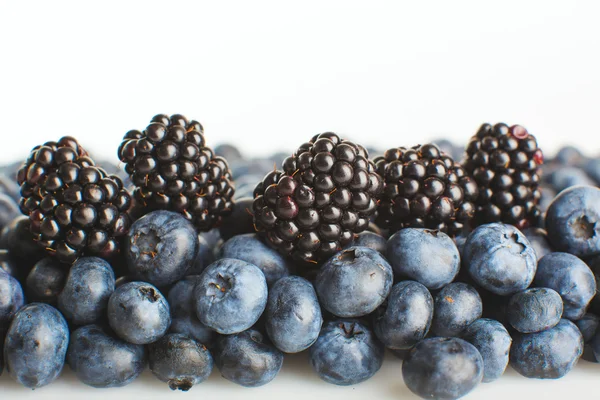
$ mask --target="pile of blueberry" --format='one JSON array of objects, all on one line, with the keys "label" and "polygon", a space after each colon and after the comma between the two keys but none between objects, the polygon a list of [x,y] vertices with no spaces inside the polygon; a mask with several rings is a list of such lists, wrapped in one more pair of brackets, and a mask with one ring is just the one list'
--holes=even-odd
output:
[{"label": "pile of blueberry", "polygon": [[545,164],[536,139],[521,126],[484,124],[463,149],[443,139],[433,144],[370,151],[331,132],[316,135],[291,154],[277,154],[267,159],[247,159],[233,145],[206,146],[202,125],[179,115],[156,115],[144,131],[130,130],[117,150],[121,163],[99,163],[71,136],[35,147],[25,162],[0,168],[0,367],[24,387],[37,388],[53,383],[67,364],[82,382],[95,388],[120,387],[132,382],[146,368],[171,388],[186,391],[205,380],[216,367],[224,378],[249,388],[267,384],[277,376],[286,354],[308,351],[311,366],[320,378],[335,385],[355,385],[374,376],[382,365],[386,350],[403,360],[402,375],[409,390],[426,399],[459,399],[480,384],[500,379],[508,365],[527,378],[556,379],[570,372],[580,359],[600,362],[600,297],[596,298],[600,257],[600,159],[588,159],[575,149],[567,146]]}]

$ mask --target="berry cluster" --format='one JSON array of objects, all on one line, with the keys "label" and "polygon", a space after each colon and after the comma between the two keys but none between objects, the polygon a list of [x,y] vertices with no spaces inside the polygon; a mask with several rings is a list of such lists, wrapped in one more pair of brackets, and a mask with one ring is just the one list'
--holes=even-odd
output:
[{"label": "berry cluster", "polygon": [[283,171],[274,171],[266,175],[254,191],[254,220],[257,231],[264,235],[270,244],[284,254],[293,256],[297,260],[315,263],[326,259],[347,245],[354,239],[354,235],[367,229],[370,219],[376,213],[378,197],[383,187],[381,179],[363,147],[342,139],[334,133],[325,133],[315,136],[308,142],[302,145],[294,154],[283,161]]},{"label": "berry cluster", "polygon": [[166,209],[181,213],[201,231],[209,230],[220,222],[221,218],[231,213],[234,188],[226,159],[214,155],[212,149],[206,146],[202,125],[196,121],[188,121],[184,116],[177,114],[170,116],[160,114],[153,117],[144,131],[131,130],[127,132],[118,150],[120,160],[125,163],[125,170],[135,185],[134,196],[137,206],[145,213],[152,210]]},{"label": "berry cluster", "polygon": [[[147,366],[166,387],[187,391],[206,380],[215,367],[224,378],[248,388],[264,385],[276,378],[287,354],[307,352],[313,371],[324,381],[338,385],[356,385],[373,377],[383,365],[386,350],[402,359],[402,377],[409,390],[423,398],[457,399],[473,391],[478,384],[498,380],[509,365],[527,378],[554,379],[567,375],[581,359],[600,363],[600,300],[596,295],[600,272],[600,173],[599,159],[586,159],[574,148],[565,148],[545,165],[535,138],[520,126],[484,124],[468,144],[462,165],[453,160],[457,150],[448,142],[393,148],[371,161],[364,147],[328,132],[313,137],[290,156],[248,160],[232,145],[207,148],[200,124],[178,115],[156,115],[144,131],[128,131],[118,151],[132,188],[98,167],[73,137],[35,147],[19,170],[0,170],[18,179],[0,178],[0,353],[11,377],[25,387],[36,388],[52,383],[67,364],[81,382],[96,388],[119,387],[135,381]],[[273,163],[283,160],[281,170],[271,170]]]},{"label": "berry cluster", "polygon": [[119,250],[119,238],[129,230],[130,220],[127,214],[131,201],[129,193],[124,189],[121,180],[115,176],[108,176],[104,170],[97,166],[73,137],[64,137],[57,142],[48,142],[41,146],[35,147],[24,164],[17,173],[17,180],[21,187],[21,199],[19,205],[22,212],[29,216],[31,223],[30,228],[36,242],[43,248],[63,262],[70,263],[83,254],[91,254],[109,258],[113,257]]}]

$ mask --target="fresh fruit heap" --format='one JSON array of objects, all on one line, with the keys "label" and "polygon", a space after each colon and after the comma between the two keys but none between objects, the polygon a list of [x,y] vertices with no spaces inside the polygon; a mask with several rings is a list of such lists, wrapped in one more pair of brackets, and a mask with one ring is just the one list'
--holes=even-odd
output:
[{"label": "fresh fruit heap", "polygon": [[527,378],[557,379],[571,371],[579,359],[600,362],[600,298],[595,298],[600,267],[600,159],[587,159],[575,149],[567,146],[545,165],[535,138],[522,127],[484,124],[463,151],[447,141],[390,149],[371,160],[366,149],[333,133],[317,134],[291,155],[279,154],[267,159],[246,160],[234,146],[207,147],[201,125],[180,115],[156,115],[144,131],[128,131],[117,153],[125,169],[120,178],[104,172],[73,137],[35,147],[23,165],[3,167],[0,183],[0,330],[4,364],[13,380],[34,389],[52,383],[67,363],[81,382],[99,388],[123,386],[133,381],[147,367],[172,389],[187,390],[207,379],[215,366],[224,378],[247,387],[261,386],[276,378],[286,354],[305,352],[317,376],[335,385],[354,385],[373,377],[381,367],[387,350],[403,360],[402,375],[408,388],[421,398],[459,399],[481,383],[500,379],[508,365]]}]

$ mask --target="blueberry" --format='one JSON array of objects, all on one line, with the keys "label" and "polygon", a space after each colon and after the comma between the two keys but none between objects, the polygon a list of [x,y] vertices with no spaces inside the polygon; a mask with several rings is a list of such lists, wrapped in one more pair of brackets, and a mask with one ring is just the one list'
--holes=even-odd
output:
[{"label": "blueberry", "polygon": [[577,326],[582,334],[584,341],[584,349],[583,354],[581,358],[586,361],[591,362],[597,363],[598,361],[595,356],[591,343],[595,336],[598,330],[600,323],[599,317],[594,314],[587,313],[579,320],[575,321],[576,326]]},{"label": "blueberry", "polygon": [[415,394],[425,399],[453,400],[464,396],[473,390],[482,380],[484,372],[484,362],[477,348],[461,338],[430,338],[422,341],[413,348],[404,361],[402,367],[402,374],[406,385]]},{"label": "blueberry", "polygon": [[198,236],[198,247],[197,251],[196,256],[191,265],[187,270],[186,275],[200,275],[206,266],[210,265],[215,259],[214,249],[208,243],[203,235],[199,234]]},{"label": "blueberry", "polygon": [[63,368],[69,340],[69,331],[66,321],[59,311],[49,305],[41,303],[31,303],[16,313],[7,333],[4,345],[4,354],[7,370],[12,378],[24,386],[33,389],[50,384],[59,376]]},{"label": "blueberry", "polygon": [[457,247],[451,238],[441,231],[418,228],[406,228],[396,232],[387,242],[387,258],[390,262],[397,277],[406,277],[423,284],[429,289],[439,289],[453,281],[459,271],[460,265],[460,257]]},{"label": "blueberry", "polygon": [[21,166],[23,164],[19,162],[9,166],[10,171],[4,168],[0,173],[0,192],[4,193],[10,197],[17,203],[21,197],[20,188],[16,180],[17,179],[11,179],[8,175],[12,177],[16,177],[16,173]]},{"label": "blueberry", "polygon": [[557,325],[561,319],[563,312],[563,302],[560,295],[554,289],[539,287],[541,288],[531,288],[515,294],[511,296],[507,309],[507,317],[509,322],[513,328],[522,333],[531,333],[540,332],[551,328]]},{"label": "blueberry", "polygon": [[593,179],[596,184],[596,186],[600,184],[600,159],[596,158],[587,161],[584,167],[584,169],[588,176]]},{"label": "blueberry", "polygon": [[547,185],[541,184],[539,187],[541,195],[539,202],[539,208],[544,214],[548,209],[554,198],[556,197],[557,193],[552,187]]},{"label": "blueberry", "polygon": [[267,284],[270,288],[277,280],[290,275],[291,264],[285,259],[275,250],[268,246],[260,240],[256,233],[250,233],[241,235],[235,236],[224,243],[221,249],[221,254],[222,258],[230,258],[242,260],[259,267],[267,280]]},{"label": "blueberry", "polygon": [[428,289],[423,285],[415,281],[403,281],[394,285],[387,301],[376,311],[373,324],[376,337],[389,349],[408,349],[414,346],[427,335],[431,325],[434,309],[434,301]]},{"label": "blueberry", "polygon": [[160,380],[167,383],[171,390],[175,390],[188,391],[192,386],[200,383],[206,380],[212,371],[213,367],[213,359],[206,347],[192,339],[184,335],[176,334],[167,334],[156,342],[149,345],[149,367],[153,374]]},{"label": "blueberry", "polygon": [[584,338],[584,343],[588,343],[595,335],[600,325],[600,318],[594,314],[586,313],[583,317],[575,322],[576,326],[578,327],[582,334],[583,340]]},{"label": "blueberry", "polygon": [[463,250],[463,263],[471,276],[477,284],[497,295],[509,295],[526,289],[531,283],[535,275],[537,259],[535,251],[525,236],[513,226],[500,223],[492,223],[477,227],[468,237]]},{"label": "blueberry", "polygon": [[116,289],[110,297],[107,310],[108,318],[111,327],[118,336],[130,343],[137,344],[148,344],[157,340],[167,332],[171,322],[169,305],[160,291],[152,285],[144,282],[129,282]]},{"label": "blueberry", "polygon": [[146,366],[147,356],[144,345],[128,343],[118,338],[107,329],[97,325],[88,325],[79,328],[72,333],[67,354],[67,362],[79,380],[85,384],[97,388],[122,387],[132,382],[142,373]]},{"label": "blueberry", "polygon": [[496,380],[502,376],[509,362],[509,355],[512,339],[509,333],[503,325],[499,322],[491,319],[481,318],[472,323],[463,331],[462,338],[476,347],[482,356],[484,367],[484,373],[482,382],[486,383]]},{"label": "blueberry", "polygon": [[267,334],[275,346],[280,350],[286,353],[297,353],[307,349],[317,340],[323,321],[318,299],[312,284],[303,278],[296,276],[289,276],[281,279],[274,284],[269,293],[267,305],[265,313]]},{"label": "blueberry", "polygon": [[588,176],[585,171],[577,167],[570,167],[568,166],[555,169],[549,175],[547,179],[556,192],[560,192],[570,187],[584,185],[591,186],[595,186],[595,181]]},{"label": "blueberry", "polygon": [[450,337],[459,336],[465,328],[482,316],[482,301],[480,296],[476,290],[471,286],[465,283],[459,282],[455,282],[446,286],[435,295],[434,308],[434,314],[431,326],[431,335],[443,337]]},{"label": "blueberry", "polygon": [[13,220],[10,224],[6,225],[2,231],[0,242],[4,243],[0,247],[8,250],[11,256],[18,264],[23,276],[27,276],[30,270],[36,262],[42,259],[45,255],[43,250],[33,239],[33,235],[30,230],[30,221],[28,217],[24,216],[19,216]]},{"label": "blueberry", "polygon": [[384,352],[384,347],[366,325],[356,320],[333,320],[324,324],[318,339],[309,350],[310,363],[313,368],[320,378],[327,382],[338,385],[354,385],[371,378],[382,367]]},{"label": "blueberry", "polygon": [[135,279],[143,281],[159,286],[164,286],[175,282],[184,277],[195,258],[198,250],[198,241],[196,232],[191,222],[178,213],[162,210],[149,213],[137,220],[132,226],[127,237],[125,253],[129,270]]},{"label": "blueberry", "polygon": [[594,275],[588,266],[578,258],[570,254],[564,253],[552,253],[545,256],[539,261],[534,283],[537,287],[545,287],[553,289],[559,293],[564,303],[563,317],[572,320],[580,319],[584,315],[591,300],[596,293],[596,283]]},{"label": "blueberry", "polygon": [[0,271],[0,331],[5,331],[8,327],[15,313],[25,305],[25,300],[21,284],[13,277],[3,271]]},{"label": "blueberry", "polygon": [[14,199],[3,193],[0,193],[0,230],[13,221],[17,217],[20,215],[19,208]]},{"label": "blueberry", "polygon": [[363,247],[367,247],[377,251],[385,256],[387,243],[386,239],[382,236],[376,233],[368,231],[363,231],[355,236],[354,240],[349,247],[354,246]]},{"label": "blueberry", "polygon": [[392,354],[397,358],[401,360],[404,360],[408,355],[412,349],[412,348],[408,349],[389,349]]},{"label": "blueberry", "polygon": [[57,301],[58,296],[64,286],[68,271],[63,264],[59,263],[56,259],[48,257],[37,262],[29,273],[26,280],[25,286],[27,297],[29,301],[42,302],[54,305]]},{"label": "blueberry", "polygon": [[588,186],[575,186],[561,192],[552,202],[546,214],[545,224],[550,241],[556,250],[569,253],[578,256],[591,256],[600,253],[600,210],[600,188]]},{"label": "blueberry", "polygon": [[216,332],[201,323],[196,315],[193,298],[193,292],[196,284],[199,280],[200,276],[188,276],[176,283],[169,291],[167,299],[170,307],[172,322],[170,328],[170,332],[186,335],[200,343],[208,347],[212,347],[216,338]]},{"label": "blueberry", "polygon": [[322,306],[337,317],[358,317],[366,315],[377,309],[385,300],[390,293],[393,282],[393,271],[388,262],[382,257],[380,253],[372,249],[364,247],[352,247],[336,254],[323,264],[316,278],[315,288]]},{"label": "blueberry", "polygon": [[272,381],[279,372],[283,363],[284,354],[271,344],[266,337],[257,330],[250,329],[239,333],[221,337],[217,343],[217,348],[214,354],[215,363],[224,378],[245,387],[256,387],[264,385]]},{"label": "blueberry", "polygon": [[559,149],[554,158],[553,161],[559,164],[561,167],[566,166],[579,166],[585,161],[585,157],[577,147],[570,145],[565,145]]},{"label": "blueberry", "polygon": [[510,354],[510,364],[516,371],[527,378],[548,379],[555,379],[563,377],[572,369],[582,355],[583,349],[583,339],[580,331],[572,322],[563,319],[555,327],[542,332],[526,334],[515,334]]},{"label": "blueberry", "polygon": [[76,325],[86,325],[94,323],[100,320],[105,314],[109,299],[115,288],[115,279],[113,271],[109,263],[101,258],[95,257],[84,257],[79,259],[71,266],[63,289],[58,297],[58,308],[69,321]]},{"label": "blueberry", "polygon": [[548,239],[547,232],[540,228],[528,228],[524,230],[523,229],[523,233],[529,241],[531,245],[534,249],[538,260],[547,254],[554,252]]},{"label": "blueberry", "polygon": [[18,267],[14,259],[9,254],[8,250],[0,250],[0,272],[5,272],[19,280],[23,279],[27,275],[23,276],[22,272]]},{"label": "blueberry", "polygon": [[222,334],[231,334],[243,331],[254,325],[264,311],[267,300],[267,286],[265,276],[257,266],[241,260],[225,258],[217,261],[208,266],[200,276],[193,293],[194,308],[199,319],[203,324]]}]

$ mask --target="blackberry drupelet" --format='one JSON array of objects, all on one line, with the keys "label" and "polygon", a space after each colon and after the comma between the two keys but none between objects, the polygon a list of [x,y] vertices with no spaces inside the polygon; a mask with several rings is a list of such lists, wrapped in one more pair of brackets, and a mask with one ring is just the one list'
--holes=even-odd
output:
[{"label": "blackberry drupelet", "polygon": [[25,163],[18,172],[18,181],[21,186],[20,208],[23,213],[30,217],[30,228],[35,240],[52,256],[65,263],[71,263],[84,254],[110,258],[117,254],[120,246],[119,240],[129,229],[130,219],[127,213],[131,203],[131,198],[118,177],[107,175],[105,171],[95,165],[93,161],[73,137],[63,137],[57,142],[48,142],[43,145],[34,147]]},{"label": "blackberry drupelet", "polygon": [[315,264],[326,259],[347,245],[354,239],[354,235],[367,229],[370,219],[376,213],[378,197],[383,187],[382,178],[376,173],[374,164],[368,160],[368,153],[362,146],[342,139],[336,134],[328,132],[314,136],[309,142],[304,144],[291,156],[283,161],[283,171],[271,171],[257,186],[254,192],[253,212],[255,228],[266,240],[272,246],[285,255],[291,255],[294,259]]},{"label": "blackberry drupelet", "polygon": [[188,121],[184,116],[177,114],[170,116],[160,114],[153,117],[144,131],[130,130],[125,136],[118,150],[119,159],[125,163],[125,170],[135,185],[134,196],[136,208],[141,209],[142,213],[162,209],[179,212],[194,223],[199,230],[206,231],[219,224],[222,218],[231,212],[234,187],[228,164],[224,158],[215,156],[213,150],[206,146],[202,125],[196,121]]},{"label": "blackberry drupelet", "polygon": [[502,222],[514,225],[521,229],[534,225],[540,216],[541,212],[538,206],[541,195],[539,187],[541,175],[541,166],[543,162],[543,155],[537,144],[536,138],[523,127],[518,125],[509,126],[503,123],[493,125],[484,123],[467,144],[465,159],[463,163],[465,170],[473,176],[479,188],[475,219],[477,225],[493,222]]},{"label": "blackberry drupelet", "polygon": [[382,157],[377,157],[374,161],[378,173],[383,177],[385,186],[380,200],[376,224],[382,228],[388,229],[390,235],[406,227],[416,227],[440,230],[454,236],[465,227],[473,216],[475,211],[474,201],[476,200],[478,191],[474,181],[459,164],[433,144],[425,144],[408,148],[400,147],[387,150]]}]

